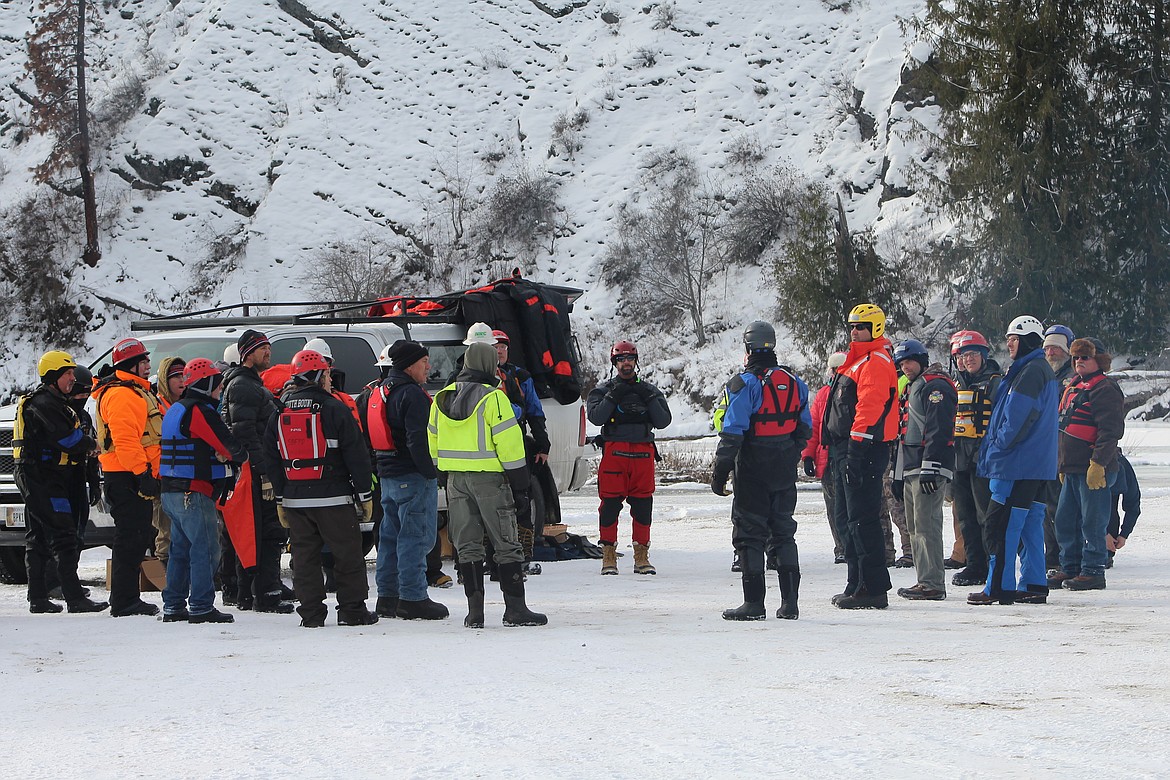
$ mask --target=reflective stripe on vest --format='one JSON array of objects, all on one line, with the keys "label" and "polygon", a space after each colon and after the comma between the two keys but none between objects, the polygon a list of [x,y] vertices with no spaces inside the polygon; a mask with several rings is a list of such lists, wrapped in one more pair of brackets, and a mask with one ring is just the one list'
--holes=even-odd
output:
[{"label": "reflective stripe on vest", "polygon": [[955,422],[954,435],[958,438],[980,438],[985,435],[990,419],[992,408],[991,399],[985,388],[957,389],[958,401]]},{"label": "reflective stripe on vest", "polygon": [[774,437],[790,435],[796,430],[801,406],[800,395],[796,379],[782,367],[777,366],[769,369],[760,379],[762,394],[761,404],[758,410],[751,415],[749,432],[753,435],[760,437]]},{"label": "reflective stripe on vest", "polygon": [[1060,431],[1086,442],[1095,443],[1097,439],[1097,424],[1091,408],[1090,391],[1106,378],[1102,372],[1085,381],[1079,380],[1069,385],[1065,391],[1060,407]]},{"label": "reflective stripe on vest", "polygon": [[328,444],[324,434],[319,404],[305,399],[294,399],[279,413],[278,434],[278,445],[287,478],[296,481],[317,480],[323,478]]},{"label": "reflective stripe on vest", "polygon": [[144,449],[161,444],[163,414],[159,408],[158,399],[147,389],[133,382],[115,380],[95,390],[95,394],[101,392],[96,402],[95,426],[98,436],[98,442],[101,453],[106,454],[115,450],[114,442],[101,413],[101,404],[105,397],[105,392],[115,387],[124,387],[135,391],[145,402],[147,409],[145,429],[141,437],[141,444]]},{"label": "reflective stripe on vest", "polygon": [[[428,426],[428,431],[439,438],[442,446],[436,453],[439,469],[443,471],[498,471],[522,467],[526,462],[522,437],[517,434],[515,452],[507,450],[497,451],[489,439],[486,404],[497,393],[497,405],[500,399],[510,412],[511,405],[503,391],[480,385],[485,395],[479,399],[471,416],[463,420],[452,420],[437,410],[437,426]],[[497,436],[520,424],[512,415],[491,426],[490,435]]]},{"label": "reflective stripe on vest", "polygon": [[[13,458],[16,463],[51,463],[57,466],[78,465],[83,462],[82,458],[72,456],[67,452],[51,448],[43,448],[40,453],[30,453],[24,443],[24,410],[26,402],[32,399],[33,394],[31,393],[20,397],[14,422],[14,427],[12,443]],[[64,408],[74,421],[74,431],[81,431],[81,422],[75,410],[65,404]]]}]

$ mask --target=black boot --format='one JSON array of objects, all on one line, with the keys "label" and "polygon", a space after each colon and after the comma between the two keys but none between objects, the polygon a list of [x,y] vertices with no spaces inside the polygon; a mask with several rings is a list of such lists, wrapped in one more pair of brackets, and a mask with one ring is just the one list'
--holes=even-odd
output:
[{"label": "black boot", "polygon": [[788,570],[779,571],[778,576],[782,599],[781,605],[776,614],[776,618],[793,620],[798,619],[798,594],[800,579],[799,570]]},{"label": "black boot", "polygon": [[339,608],[337,621],[339,626],[363,626],[376,624],[380,619],[377,614],[368,610],[363,603],[356,608],[352,609],[347,609],[343,611]]},{"label": "black boot", "polygon": [[213,607],[209,612],[189,615],[187,620],[191,624],[202,624],[206,623],[221,624],[228,624],[234,622],[234,616],[220,611]]},{"label": "black boot", "polygon": [[457,567],[464,587],[468,605],[468,614],[465,618],[464,625],[469,628],[484,628],[484,565],[481,560],[469,563],[460,563]]},{"label": "black boot", "polygon": [[861,585],[853,594],[840,598],[836,603],[837,607],[843,609],[884,609],[888,607],[888,597],[886,592],[870,594],[865,586]]},{"label": "black boot", "polygon": [[536,626],[547,625],[547,615],[530,611],[525,602],[524,576],[521,570],[521,563],[498,564],[497,568],[501,589],[505,603],[505,612],[503,618],[504,626]]},{"label": "black boot", "polygon": [[60,605],[47,598],[37,598],[29,600],[29,612],[35,614],[52,614],[61,613],[64,608]]},{"label": "black boot", "polygon": [[411,601],[399,598],[396,613],[396,618],[411,620],[415,619],[430,620],[438,620],[447,618],[449,614],[447,607],[441,603],[435,602],[427,597],[418,601]]},{"label": "black boot", "polygon": [[399,599],[396,597],[383,597],[379,596],[376,605],[376,612],[380,617],[389,618],[395,618],[397,611]]},{"label": "black boot", "polygon": [[92,613],[104,611],[109,608],[109,603],[104,601],[98,602],[93,601],[86,596],[68,601],[67,608],[70,613]]},{"label": "black boot", "polygon": [[740,607],[724,610],[721,617],[726,620],[737,621],[766,620],[766,612],[764,603],[766,587],[764,574],[760,573],[744,573],[742,575],[742,586],[744,598],[744,602]]}]

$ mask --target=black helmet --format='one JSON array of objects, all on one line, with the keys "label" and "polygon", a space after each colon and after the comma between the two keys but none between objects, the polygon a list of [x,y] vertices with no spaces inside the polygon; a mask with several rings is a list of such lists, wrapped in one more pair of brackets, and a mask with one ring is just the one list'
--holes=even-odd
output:
[{"label": "black helmet", "polygon": [[772,325],[763,321],[754,321],[748,325],[744,333],[744,342],[746,349],[750,351],[761,350],[774,350],[776,343],[776,334]]}]

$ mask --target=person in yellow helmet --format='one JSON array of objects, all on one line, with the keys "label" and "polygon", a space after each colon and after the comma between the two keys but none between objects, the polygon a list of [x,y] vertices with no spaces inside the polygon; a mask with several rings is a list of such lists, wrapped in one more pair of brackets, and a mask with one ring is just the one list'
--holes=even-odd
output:
[{"label": "person in yellow helmet", "polygon": [[493,345],[474,341],[465,352],[464,364],[455,381],[437,393],[430,411],[428,430],[429,451],[446,483],[449,517],[449,532],[456,551],[469,609],[464,625],[470,628],[484,627],[484,536],[491,542],[505,604],[503,623],[509,626],[546,625],[547,616],[529,610],[525,602],[523,558],[515,517],[529,511],[529,474],[522,432],[508,397],[498,386],[498,357]]},{"label": "person in yellow helmet", "polygon": [[96,449],[96,441],[88,435],[78,416],[67,402],[75,384],[74,371],[77,364],[67,352],[49,351],[38,361],[38,374],[42,383],[32,393],[19,399],[12,450],[16,461],[14,478],[25,502],[29,610],[33,613],[61,613],[62,607],[49,599],[45,569],[51,560],[55,560],[63,594],[70,612],[97,612],[108,608],[107,602],[91,602],[79,581],[77,571],[80,548],[77,519],[81,507],[88,504],[86,457]]}]

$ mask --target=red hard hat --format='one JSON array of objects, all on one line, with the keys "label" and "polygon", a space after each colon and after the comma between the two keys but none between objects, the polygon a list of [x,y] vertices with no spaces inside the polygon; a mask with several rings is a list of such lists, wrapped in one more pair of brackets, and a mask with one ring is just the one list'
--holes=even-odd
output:
[{"label": "red hard hat", "polygon": [[295,375],[304,375],[316,370],[325,371],[329,371],[330,367],[323,355],[317,351],[311,350],[301,350],[294,355],[291,362],[291,372]]},{"label": "red hard hat", "polygon": [[133,338],[127,338],[118,342],[114,347],[111,360],[114,365],[116,365],[135,358],[146,357],[148,353],[147,349],[143,343],[137,339]]},{"label": "red hard hat", "polygon": [[492,331],[492,335],[496,338],[497,343],[510,344],[510,340],[507,334],[503,331],[498,329]]},{"label": "red hard hat", "polygon": [[636,359],[638,356],[638,350],[636,346],[633,342],[626,340],[618,340],[611,348],[610,353],[611,363],[615,360],[618,355],[633,355]]},{"label": "red hard hat", "polygon": [[217,368],[211,360],[204,358],[196,358],[186,365],[183,371],[182,379],[184,387],[189,387],[194,383],[209,377],[221,375],[221,371]]},{"label": "red hard hat", "polygon": [[952,355],[958,354],[961,350],[971,347],[982,347],[990,352],[990,346],[985,338],[981,333],[971,330],[963,330],[957,332],[951,336],[950,342]]}]

